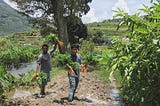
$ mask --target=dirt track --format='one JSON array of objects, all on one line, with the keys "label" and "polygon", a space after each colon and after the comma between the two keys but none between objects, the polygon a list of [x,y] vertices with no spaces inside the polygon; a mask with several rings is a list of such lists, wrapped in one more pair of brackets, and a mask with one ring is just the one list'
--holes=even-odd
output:
[{"label": "dirt track", "polygon": [[105,84],[98,78],[94,72],[88,72],[86,73],[81,73],[79,85],[76,92],[74,100],[72,102],[68,102],[67,99],[69,84],[68,80],[67,73],[64,73],[55,77],[47,84],[46,91],[46,95],[42,97],[39,96],[39,89],[36,90],[38,91],[30,94],[32,95],[25,97],[27,96],[22,97],[12,98],[10,98],[9,102],[7,102],[3,105],[6,106],[120,106],[118,105],[109,104],[115,101],[107,94],[111,91],[112,88],[110,84]]}]

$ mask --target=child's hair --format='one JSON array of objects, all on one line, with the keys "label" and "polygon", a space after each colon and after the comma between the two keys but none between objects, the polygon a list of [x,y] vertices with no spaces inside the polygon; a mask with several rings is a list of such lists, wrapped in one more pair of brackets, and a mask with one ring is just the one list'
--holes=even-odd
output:
[{"label": "child's hair", "polygon": [[71,49],[75,48],[79,49],[79,45],[77,44],[72,44],[71,47]]},{"label": "child's hair", "polygon": [[48,48],[49,47],[48,44],[44,44],[43,43],[42,48],[45,46]]}]

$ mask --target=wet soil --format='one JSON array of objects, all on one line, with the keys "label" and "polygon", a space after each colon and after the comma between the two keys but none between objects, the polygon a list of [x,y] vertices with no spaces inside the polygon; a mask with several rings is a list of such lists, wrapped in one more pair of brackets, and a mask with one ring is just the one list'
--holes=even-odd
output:
[{"label": "wet soil", "polygon": [[[97,75],[93,72],[87,72],[85,73],[81,73],[80,80],[75,96],[74,100],[72,102],[68,102],[67,97],[68,96],[69,84],[67,73],[63,73],[54,77],[47,85],[46,88],[46,95],[43,96],[39,95],[39,88],[35,89],[35,91],[34,92],[24,91],[20,91],[18,92],[22,95],[16,95],[16,91],[14,95],[5,101],[2,105],[3,106],[120,106],[119,101],[120,100],[116,100],[111,94],[114,90],[115,88],[113,85],[113,83],[109,83],[107,84],[102,82]],[[117,93],[114,94],[118,94],[118,91]]]}]

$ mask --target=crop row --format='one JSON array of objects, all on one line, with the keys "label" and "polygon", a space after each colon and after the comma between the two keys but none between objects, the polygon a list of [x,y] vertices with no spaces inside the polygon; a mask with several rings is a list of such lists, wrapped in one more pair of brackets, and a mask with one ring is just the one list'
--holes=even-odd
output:
[{"label": "crop row", "polygon": [[3,66],[6,70],[6,68],[10,68],[11,66],[18,67],[20,63],[30,62],[30,61],[34,59],[34,57],[39,51],[39,49],[38,48],[34,48],[30,46],[21,46],[17,45],[19,46],[12,46],[8,48],[3,50],[3,51],[0,52],[0,66]]}]

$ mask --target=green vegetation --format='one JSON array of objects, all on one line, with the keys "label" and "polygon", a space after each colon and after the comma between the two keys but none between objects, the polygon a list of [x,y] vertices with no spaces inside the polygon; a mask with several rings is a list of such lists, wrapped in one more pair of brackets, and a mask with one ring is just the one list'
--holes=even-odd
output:
[{"label": "green vegetation", "polygon": [[1,75],[0,80],[0,87],[1,85],[0,92],[0,97],[2,93],[13,89],[16,87],[12,85],[16,85],[17,84],[16,81],[15,75],[14,77],[11,73],[7,73],[2,66],[1,68],[0,66],[0,77]]},{"label": "green vegetation", "polygon": [[48,79],[47,80],[47,75],[42,71],[41,70],[38,74],[37,81],[38,85],[40,86],[45,83],[46,83]]},{"label": "green vegetation", "polygon": [[118,41],[114,42],[112,48],[115,52],[110,64],[112,71],[119,71],[120,74],[122,78],[121,83],[122,87],[121,91],[123,102],[130,106],[136,106],[134,105],[143,106],[159,106],[160,102],[158,98],[160,98],[160,94],[159,90],[160,86],[159,84],[160,80],[159,72],[160,66],[160,61],[159,63],[160,57],[160,47],[159,43],[160,37],[160,13],[159,15],[160,10],[159,1],[157,0],[157,3],[155,3],[150,7],[145,6],[141,10],[147,14],[145,16],[140,18],[139,14],[136,14],[131,16],[124,12],[120,10],[115,12],[117,12],[117,16],[121,16],[124,18],[123,19],[120,24],[124,24],[128,25],[129,32],[128,33],[130,41],[127,43],[122,42]]},{"label": "green vegetation", "polygon": [[118,20],[119,22],[116,21],[110,21],[96,22],[88,24],[87,25],[88,30],[90,34],[93,34],[97,32],[97,31],[101,31],[103,35],[103,36],[107,38],[107,37],[120,36],[125,36],[125,35],[127,31],[126,25],[123,25],[118,31],[117,29],[118,23],[120,22],[120,19]]},{"label": "green vegetation", "polygon": [[30,25],[27,20],[28,20],[27,17],[21,15],[15,10],[8,5],[2,0],[0,0],[0,36],[13,33],[18,32],[22,32],[27,31],[32,29],[31,23]]},{"label": "green vegetation", "polygon": [[[151,7],[144,6],[144,9],[141,9],[148,15],[141,17],[137,14],[131,16],[126,13],[122,11],[116,11],[119,15],[124,17],[118,21],[103,21],[103,22],[87,24],[89,36],[86,40],[80,40],[80,48],[79,52],[83,58],[83,63],[87,65],[88,71],[95,71],[100,77],[104,82],[109,82],[110,75],[114,75],[116,79],[118,87],[120,87],[122,100],[126,105],[133,106],[137,105],[142,106],[147,105],[152,106],[152,105],[156,106],[160,105],[159,99],[160,95],[160,91],[159,90],[160,86],[159,84],[160,80],[159,75],[160,61],[160,46],[159,42],[160,38],[160,15],[159,17],[160,8],[159,4],[154,3]],[[28,33],[13,34],[15,35],[0,38],[0,63],[3,67],[1,67],[0,68],[0,93],[1,95],[5,92],[19,86],[32,86],[36,85],[35,82],[32,82],[31,77],[34,71],[32,70],[25,74],[21,74],[19,79],[15,78],[15,76],[5,71],[4,68],[10,65],[18,66],[18,63],[31,61],[35,55],[39,54],[39,48],[42,43],[44,39],[37,37],[38,31],[33,31],[32,33],[28,32]],[[64,66],[71,61],[69,61],[69,51],[65,54],[60,54],[57,50],[53,59],[55,70],[52,70],[52,75],[56,75],[58,71],[60,66],[62,71],[60,72],[64,72]],[[123,39],[124,35],[125,36],[129,37],[129,42]],[[109,44],[105,44],[106,40],[111,42]],[[50,38],[46,38],[48,42]],[[117,32],[117,25],[119,30]],[[18,81],[21,80],[21,82]]]},{"label": "green vegetation", "polygon": [[[21,86],[37,86],[37,82],[31,80],[34,73],[34,70],[30,70],[28,73],[22,74],[19,75],[19,78],[17,78],[13,75],[7,72],[6,71],[7,68],[13,66],[13,65],[18,67],[20,62],[28,62],[34,60],[34,57],[39,54],[41,45],[43,43],[44,39],[36,36],[38,33],[37,31],[30,31],[32,32],[21,33],[17,33],[9,36],[1,37],[0,40],[0,50],[1,50],[0,54],[1,62],[1,66],[5,67],[4,68],[0,70],[4,72],[4,73],[12,78],[12,80],[6,80],[6,79],[2,74],[1,83],[1,87],[0,92],[1,90],[1,96],[4,92],[11,91],[10,86],[12,86],[12,89]],[[86,41],[88,40],[82,42],[80,52],[84,58],[83,59],[84,63],[88,65],[97,65],[101,63],[100,60],[102,60],[106,62],[108,60],[104,60],[106,55],[103,55],[103,53],[105,53],[104,46],[102,49],[98,49],[95,45],[91,40]],[[59,52],[57,50],[54,56],[53,54],[54,58],[52,60],[55,64],[54,63],[54,67],[57,67],[53,72],[52,70],[52,75],[55,75],[60,72],[58,71],[57,73],[57,70],[61,70],[58,67],[59,66],[60,67],[64,66],[65,67],[67,63],[70,63],[69,59],[70,57],[69,53],[67,54],[59,54]],[[64,73],[64,67],[62,70],[63,70]],[[8,81],[8,83],[5,82]]]},{"label": "green vegetation", "polygon": [[[0,66],[2,66],[6,69],[8,69],[13,66],[16,67],[18,67],[20,63],[24,63],[32,61],[37,54],[39,53],[40,49],[39,47],[37,48],[41,43],[38,39],[37,37],[31,37],[27,35],[28,36],[21,35],[21,32],[20,34],[2,37],[0,39],[1,43],[0,41]],[[31,40],[35,39],[35,41],[33,41]],[[26,34],[28,34],[27,32]]]}]

